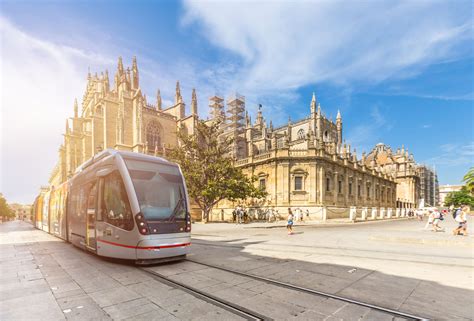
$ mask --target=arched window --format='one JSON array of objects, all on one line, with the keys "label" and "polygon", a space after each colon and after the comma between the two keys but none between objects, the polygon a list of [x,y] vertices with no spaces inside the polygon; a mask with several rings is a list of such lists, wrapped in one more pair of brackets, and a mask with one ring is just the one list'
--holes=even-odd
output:
[{"label": "arched window", "polygon": [[147,125],[146,130],[146,141],[149,151],[153,151],[157,148],[161,148],[161,141],[160,134],[159,125],[156,121],[152,121]]},{"label": "arched window", "polygon": [[298,140],[299,139],[303,139],[305,138],[305,134],[304,129],[299,129],[297,133]]}]

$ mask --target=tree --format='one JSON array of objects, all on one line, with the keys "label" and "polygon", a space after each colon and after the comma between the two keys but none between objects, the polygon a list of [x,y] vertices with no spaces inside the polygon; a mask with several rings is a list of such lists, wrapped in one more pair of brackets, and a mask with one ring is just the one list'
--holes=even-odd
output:
[{"label": "tree", "polygon": [[249,197],[258,198],[262,198],[266,196],[266,192],[254,186],[255,177],[247,177],[240,168],[233,167],[233,159],[228,156],[230,147],[232,146],[232,139],[221,136],[220,123],[213,123],[208,125],[203,121],[199,121],[196,126],[196,132],[192,135],[188,135],[182,131],[178,132],[178,137],[182,145],[170,152],[170,157],[180,165],[185,177],[189,195],[201,209],[202,213],[202,220],[207,221],[212,208],[220,201],[226,199],[232,201],[242,200]]},{"label": "tree", "polygon": [[3,195],[3,194],[0,193],[0,217],[12,218],[15,217],[15,213],[8,204],[6,200]]},{"label": "tree", "polygon": [[458,191],[449,193],[446,197],[444,202],[445,206],[449,206],[454,205],[454,206],[467,205],[471,207],[474,207],[474,198],[469,192],[465,185],[464,185],[460,191]]},{"label": "tree", "polygon": [[471,167],[464,177],[463,176],[463,181],[466,185],[467,189],[471,194],[472,195],[474,195],[474,167]]}]

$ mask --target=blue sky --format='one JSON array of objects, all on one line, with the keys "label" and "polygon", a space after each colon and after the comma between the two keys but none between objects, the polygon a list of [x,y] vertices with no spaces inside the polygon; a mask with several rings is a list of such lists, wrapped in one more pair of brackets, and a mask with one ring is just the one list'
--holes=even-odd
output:
[{"label": "blue sky", "polygon": [[207,98],[215,92],[227,96],[236,91],[246,96],[248,111],[254,115],[258,103],[262,103],[265,117],[276,125],[308,115],[312,91],[316,92],[324,112],[334,118],[339,108],[343,116],[345,140],[359,151],[369,151],[379,141],[395,148],[404,145],[413,153],[417,162],[435,166],[442,184],[457,184],[473,162],[474,154],[473,22],[471,1],[306,1],[297,3],[288,1],[233,2],[157,1],[14,1],[2,1],[0,6],[2,98],[1,129],[0,190],[10,201],[31,202],[40,185],[45,185],[56,160],[66,117],[71,116],[74,97],[82,98],[88,66],[93,72],[107,69],[113,74],[118,56],[122,56],[126,65],[130,65],[132,56],[137,56],[143,90],[152,101],[158,87],[166,103],[173,99],[175,82],[180,80],[185,101],[190,101],[192,87],[196,87],[201,117],[207,117]]}]

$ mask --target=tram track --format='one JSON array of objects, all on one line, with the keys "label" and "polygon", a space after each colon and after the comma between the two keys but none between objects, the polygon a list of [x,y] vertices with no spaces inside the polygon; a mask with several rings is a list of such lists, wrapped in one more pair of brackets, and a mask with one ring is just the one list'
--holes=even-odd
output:
[{"label": "tram track", "polygon": [[268,321],[273,320],[273,319],[241,306],[223,299],[190,286],[172,279],[156,271],[143,267],[139,267],[140,270],[150,275],[159,281],[163,283],[183,291],[209,303],[226,310],[247,320]]},{"label": "tram track", "polygon": [[297,291],[333,299],[356,305],[372,309],[384,313],[389,314],[395,317],[400,317],[408,320],[429,321],[430,319],[410,314],[364,302],[358,301],[353,299],[340,296],[308,288],[303,287],[280,281],[235,270],[224,267],[201,262],[187,258],[185,261],[216,269],[237,275],[250,278],[259,281]]}]

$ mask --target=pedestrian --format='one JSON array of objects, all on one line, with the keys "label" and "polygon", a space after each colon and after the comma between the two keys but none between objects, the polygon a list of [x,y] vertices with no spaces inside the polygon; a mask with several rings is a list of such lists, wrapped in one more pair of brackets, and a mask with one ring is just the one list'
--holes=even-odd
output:
[{"label": "pedestrian", "polygon": [[236,210],[234,207],[234,211],[233,209],[232,214],[233,222],[236,222]]},{"label": "pedestrian", "polygon": [[424,210],[422,209],[418,209],[416,212],[417,218],[419,221],[423,221]]},{"label": "pedestrian", "polygon": [[270,222],[273,216],[273,209],[271,208],[269,208],[267,212],[267,221]]},{"label": "pedestrian", "polygon": [[306,216],[309,220],[309,209],[306,209]]},{"label": "pedestrian", "polygon": [[243,211],[241,207],[239,205],[237,208],[237,214],[238,224],[241,224],[242,223],[243,215]]},{"label": "pedestrian", "polygon": [[440,210],[435,209],[433,213],[432,231],[436,232],[439,231],[444,231],[444,229],[439,226],[439,222],[443,219],[442,215],[443,214],[438,211]]},{"label": "pedestrian", "polygon": [[428,220],[424,228],[425,230],[429,228],[429,226],[433,224],[434,219],[434,215],[432,210],[429,210],[428,213],[429,213],[428,218]]},{"label": "pedestrian", "polygon": [[304,219],[304,215],[302,210],[300,209],[299,208],[300,221],[302,221],[303,223]]},{"label": "pedestrian", "polygon": [[294,220],[293,214],[291,208],[288,208],[287,226],[288,234],[288,235],[292,235],[293,233],[293,228],[292,230],[293,222],[293,218]]},{"label": "pedestrian", "polygon": [[467,229],[467,216],[469,211],[469,207],[467,206],[462,206],[461,211],[458,211],[458,213],[455,218],[456,222],[459,224],[457,228],[453,230],[453,234],[456,235],[460,235],[461,233],[465,236],[469,235],[468,234]]}]

